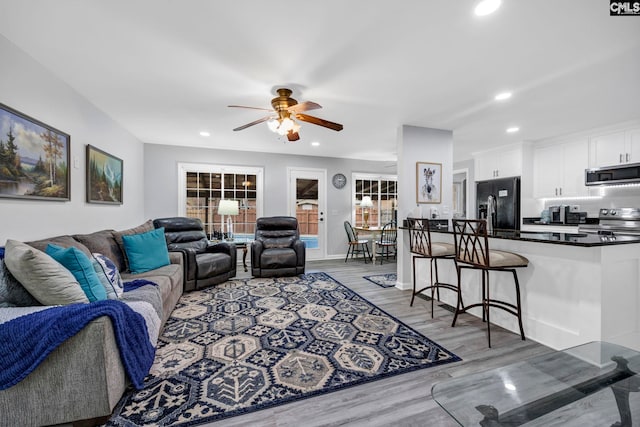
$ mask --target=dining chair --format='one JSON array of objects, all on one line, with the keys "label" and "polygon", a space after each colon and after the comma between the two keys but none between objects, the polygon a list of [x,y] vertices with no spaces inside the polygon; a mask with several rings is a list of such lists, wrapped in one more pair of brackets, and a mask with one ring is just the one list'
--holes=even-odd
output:
[{"label": "dining chair", "polygon": [[[440,289],[446,289],[455,292],[457,294],[457,300],[461,302],[461,297],[459,293],[459,286],[447,283],[440,282],[438,274],[438,260],[451,260],[455,262],[455,246],[449,243],[439,242],[433,242],[431,238],[429,220],[421,218],[407,218],[407,222],[409,231],[409,243],[412,260],[413,276],[412,274],[413,291],[410,306],[413,306],[415,296],[428,289],[431,291],[431,317],[434,318],[434,299],[440,300]],[[428,285],[418,290],[416,283],[416,261],[420,259],[428,259],[430,262],[430,281]]]},{"label": "dining chair", "polygon": [[381,231],[379,238],[376,242],[376,257],[380,256],[380,264],[382,264],[384,258],[389,259],[392,255],[395,260],[397,249],[397,228],[396,223],[392,221],[384,225]]},{"label": "dining chair", "polygon": [[[517,317],[520,331],[521,339],[525,340],[522,318],[521,297],[520,288],[516,268],[527,267],[529,262],[527,258],[516,253],[498,250],[490,250],[489,246],[486,220],[453,220],[453,225],[455,245],[455,254],[458,278],[458,302],[452,323],[454,327],[458,316],[475,307],[482,307],[482,318],[487,324],[487,336],[489,349],[491,345],[490,322],[490,307],[499,308]],[[508,272],[513,274],[516,297],[515,304],[510,302],[491,298],[489,276],[489,271]],[[462,302],[461,277],[462,269],[474,269],[482,271],[482,301],[463,307]]]},{"label": "dining chair", "polygon": [[364,239],[359,239],[353,227],[349,221],[344,221],[344,225],[348,238],[348,249],[345,261],[346,264],[350,254],[352,259],[355,254],[362,254],[366,265],[367,259],[371,259],[371,255],[368,248],[368,240]]}]

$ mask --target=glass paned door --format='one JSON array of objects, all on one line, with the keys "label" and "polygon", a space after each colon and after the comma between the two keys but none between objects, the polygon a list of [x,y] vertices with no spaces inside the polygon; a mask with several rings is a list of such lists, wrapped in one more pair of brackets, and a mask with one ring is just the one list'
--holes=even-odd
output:
[{"label": "glass paned door", "polygon": [[301,237],[305,242],[307,259],[322,259],[326,256],[325,241],[326,232],[325,228],[326,194],[325,184],[326,180],[326,171],[310,169],[290,169],[289,208],[290,215],[297,218]]}]

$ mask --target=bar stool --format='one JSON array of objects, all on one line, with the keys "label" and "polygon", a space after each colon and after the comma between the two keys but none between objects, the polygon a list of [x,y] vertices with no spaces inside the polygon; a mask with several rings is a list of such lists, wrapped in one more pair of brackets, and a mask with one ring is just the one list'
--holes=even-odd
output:
[{"label": "bar stool", "polygon": [[[499,308],[517,317],[520,329],[521,339],[525,341],[525,336],[522,321],[522,316],[520,290],[516,268],[528,267],[528,259],[516,253],[489,249],[486,220],[453,220],[453,224],[455,244],[455,254],[458,277],[458,286],[459,298],[452,324],[454,326],[459,315],[475,307],[482,307],[483,313],[482,320],[487,322],[487,335],[489,348],[491,348],[490,321],[490,307]],[[497,271],[512,272],[514,279],[516,294],[516,304],[490,298],[489,271]],[[462,268],[473,269],[478,269],[482,271],[482,302],[469,305],[465,308],[462,303],[461,278],[461,272]]]},{"label": "bar stool", "polygon": [[[407,222],[409,230],[410,251],[412,254],[413,278],[412,276],[413,290],[410,306],[412,306],[416,295],[421,293],[427,289],[431,289],[431,317],[434,318],[434,295],[439,301],[441,288],[450,290],[458,293],[457,301],[461,303],[462,299],[459,293],[459,287],[451,284],[440,282],[438,275],[438,260],[447,259],[453,260],[456,264],[455,253],[455,246],[448,243],[432,242],[430,234],[429,220],[420,218],[407,218]],[[430,284],[422,289],[416,290],[416,259],[430,259]],[[435,283],[434,280],[434,272],[435,274]]]}]

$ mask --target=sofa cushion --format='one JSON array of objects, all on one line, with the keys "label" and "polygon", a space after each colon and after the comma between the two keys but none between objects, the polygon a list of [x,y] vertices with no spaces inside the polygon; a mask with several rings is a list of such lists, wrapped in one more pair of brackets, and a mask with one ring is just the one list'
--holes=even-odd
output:
[{"label": "sofa cushion", "polygon": [[171,264],[140,274],[122,273],[122,280],[127,281],[138,279],[145,279],[153,282],[157,284],[163,301],[163,306],[167,307],[166,302],[170,300],[170,295],[182,284],[183,276],[183,271],[181,266],[177,264]]},{"label": "sofa cushion", "polygon": [[122,236],[126,255],[129,263],[129,270],[134,274],[139,274],[170,264],[164,233],[164,228],[160,228],[140,234],[128,235]]},{"label": "sofa cushion", "polygon": [[91,256],[91,251],[85,246],[80,242],[76,240],[71,236],[67,235],[60,236],[44,239],[36,241],[26,242],[28,245],[33,247],[43,252],[45,252],[48,244],[54,244],[63,248],[75,247],[80,250],[88,256]]},{"label": "sofa cushion", "polygon": [[115,239],[121,251],[124,256],[124,266],[117,266],[121,272],[129,272],[129,265],[122,237],[126,235],[131,235],[143,233],[154,229],[153,222],[152,220],[149,220],[144,223],[136,227],[130,229],[112,232]]},{"label": "sofa cushion", "polygon": [[43,305],[63,305],[82,302],[89,303],[88,299],[77,281],[70,271],[45,253],[24,243],[13,240],[7,240],[6,246],[5,259],[6,266],[15,278],[26,288],[29,293]]},{"label": "sofa cushion", "polygon": [[119,271],[123,271],[127,268],[126,265],[125,256],[122,249],[118,244],[114,235],[115,231],[113,230],[102,230],[91,234],[73,235],[74,238],[88,248],[92,254],[99,253],[109,258],[115,265]]},{"label": "sofa cushion", "polygon": [[80,285],[90,302],[100,301],[107,299],[106,291],[99,279],[91,263],[91,258],[75,247],[63,248],[57,245],[49,244],[46,249],[46,253],[60,263],[72,273]]},{"label": "sofa cushion", "polygon": [[0,259],[0,307],[20,307],[37,306],[41,305],[10,272],[6,266],[3,259]]},{"label": "sofa cushion", "polygon": [[120,273],[114,262],[108,257],[100,253],[92,253],[93,257],[101,271],[96,273],[101,277],[99,273],[102,272],[102,273],[108,282],[107,294],[109,299],[117,299],[121,297],[124,291],[124,288]]}]

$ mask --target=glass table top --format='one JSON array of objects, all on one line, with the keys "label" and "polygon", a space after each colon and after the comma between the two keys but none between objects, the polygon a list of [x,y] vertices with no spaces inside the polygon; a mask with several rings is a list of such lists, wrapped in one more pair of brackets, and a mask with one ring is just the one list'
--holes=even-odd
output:
[{"label": "glass table top", "polygon": [[601,342],[593,342],[564,350],[552,352],[503,367],[471,374],[441,382],[432,386],[432,395],[435,401],[461,425],[466,426],[581,426],[631,426],[633,421],[640,426],[640,379],[636,373],[640,371],[640,353],[618,345]]}]

